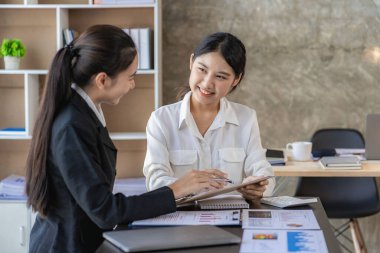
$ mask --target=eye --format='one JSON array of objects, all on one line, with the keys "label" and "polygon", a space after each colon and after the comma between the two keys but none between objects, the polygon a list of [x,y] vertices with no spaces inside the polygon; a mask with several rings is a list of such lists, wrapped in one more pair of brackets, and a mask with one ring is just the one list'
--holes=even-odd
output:
[{"label": "eye", "polygon": [[224,77],[226,76],[220,75],[215,76],[217,77],[217,79],[221,80],[225,80],[228,78]]},{"label": "eye", "polygon": [[206,71],[206,69],[202,67],[198,67],[198,70],[203,73],[207,72]]}]

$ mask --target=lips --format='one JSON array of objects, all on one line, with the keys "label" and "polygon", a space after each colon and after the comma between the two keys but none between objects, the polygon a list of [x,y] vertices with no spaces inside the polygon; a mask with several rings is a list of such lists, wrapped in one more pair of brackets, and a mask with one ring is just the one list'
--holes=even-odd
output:
[{"label": "lips", "polygon": [[203,89],[199,87],[198,87],[201,93],[205,95],[211,95],[214,93]]}]

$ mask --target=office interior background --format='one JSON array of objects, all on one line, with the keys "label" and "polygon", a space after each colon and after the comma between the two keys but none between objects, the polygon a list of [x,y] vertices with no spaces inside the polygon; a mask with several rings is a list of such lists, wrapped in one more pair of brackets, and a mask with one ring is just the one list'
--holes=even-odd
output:
[{"label": "office interior background", "polygon": [[[229,96],[230,100],[245,104],[255,109],[258,116],[263,147],[269,148],[282,148],[290,142],[310,139],[313,133],[319,128],[356,128],[364,134],[365,128],[365,118],[368,113],[380,113],[380,0],[275,0],[271,1],[253,0],[163,0],[163,104],[175,102],[177,88],[188,83],[189,71],[189,57],[196,44],[206,35],[219,31],[229,32],[239,37],[246,46],[247,54],[246,74],[239,88]],[[380,214],[359,220],[368,251],[377,253],[380,234]],[[277,194],[293,194],[297,178],[283,178],[278,181]]]}]

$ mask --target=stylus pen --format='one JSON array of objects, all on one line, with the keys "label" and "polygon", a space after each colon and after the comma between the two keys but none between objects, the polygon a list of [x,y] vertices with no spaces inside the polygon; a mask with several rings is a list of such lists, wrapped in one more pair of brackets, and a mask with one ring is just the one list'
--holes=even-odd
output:
[{"label": "stylus pen", "polygon": [[210,180],[220,182],[227,182],[232,184],[233,182],[233,181],[227,178],[213,178]]}]

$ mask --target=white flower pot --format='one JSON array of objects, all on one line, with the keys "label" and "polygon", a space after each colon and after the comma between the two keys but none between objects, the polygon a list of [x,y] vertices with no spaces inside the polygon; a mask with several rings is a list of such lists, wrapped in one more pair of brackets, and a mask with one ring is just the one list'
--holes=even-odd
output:
[{"label": "white flower pot", "polygon": [[22,59],[18,57],[4,56],[5,69],[12,70],[19,69],[20,65],[20,59]]}]

